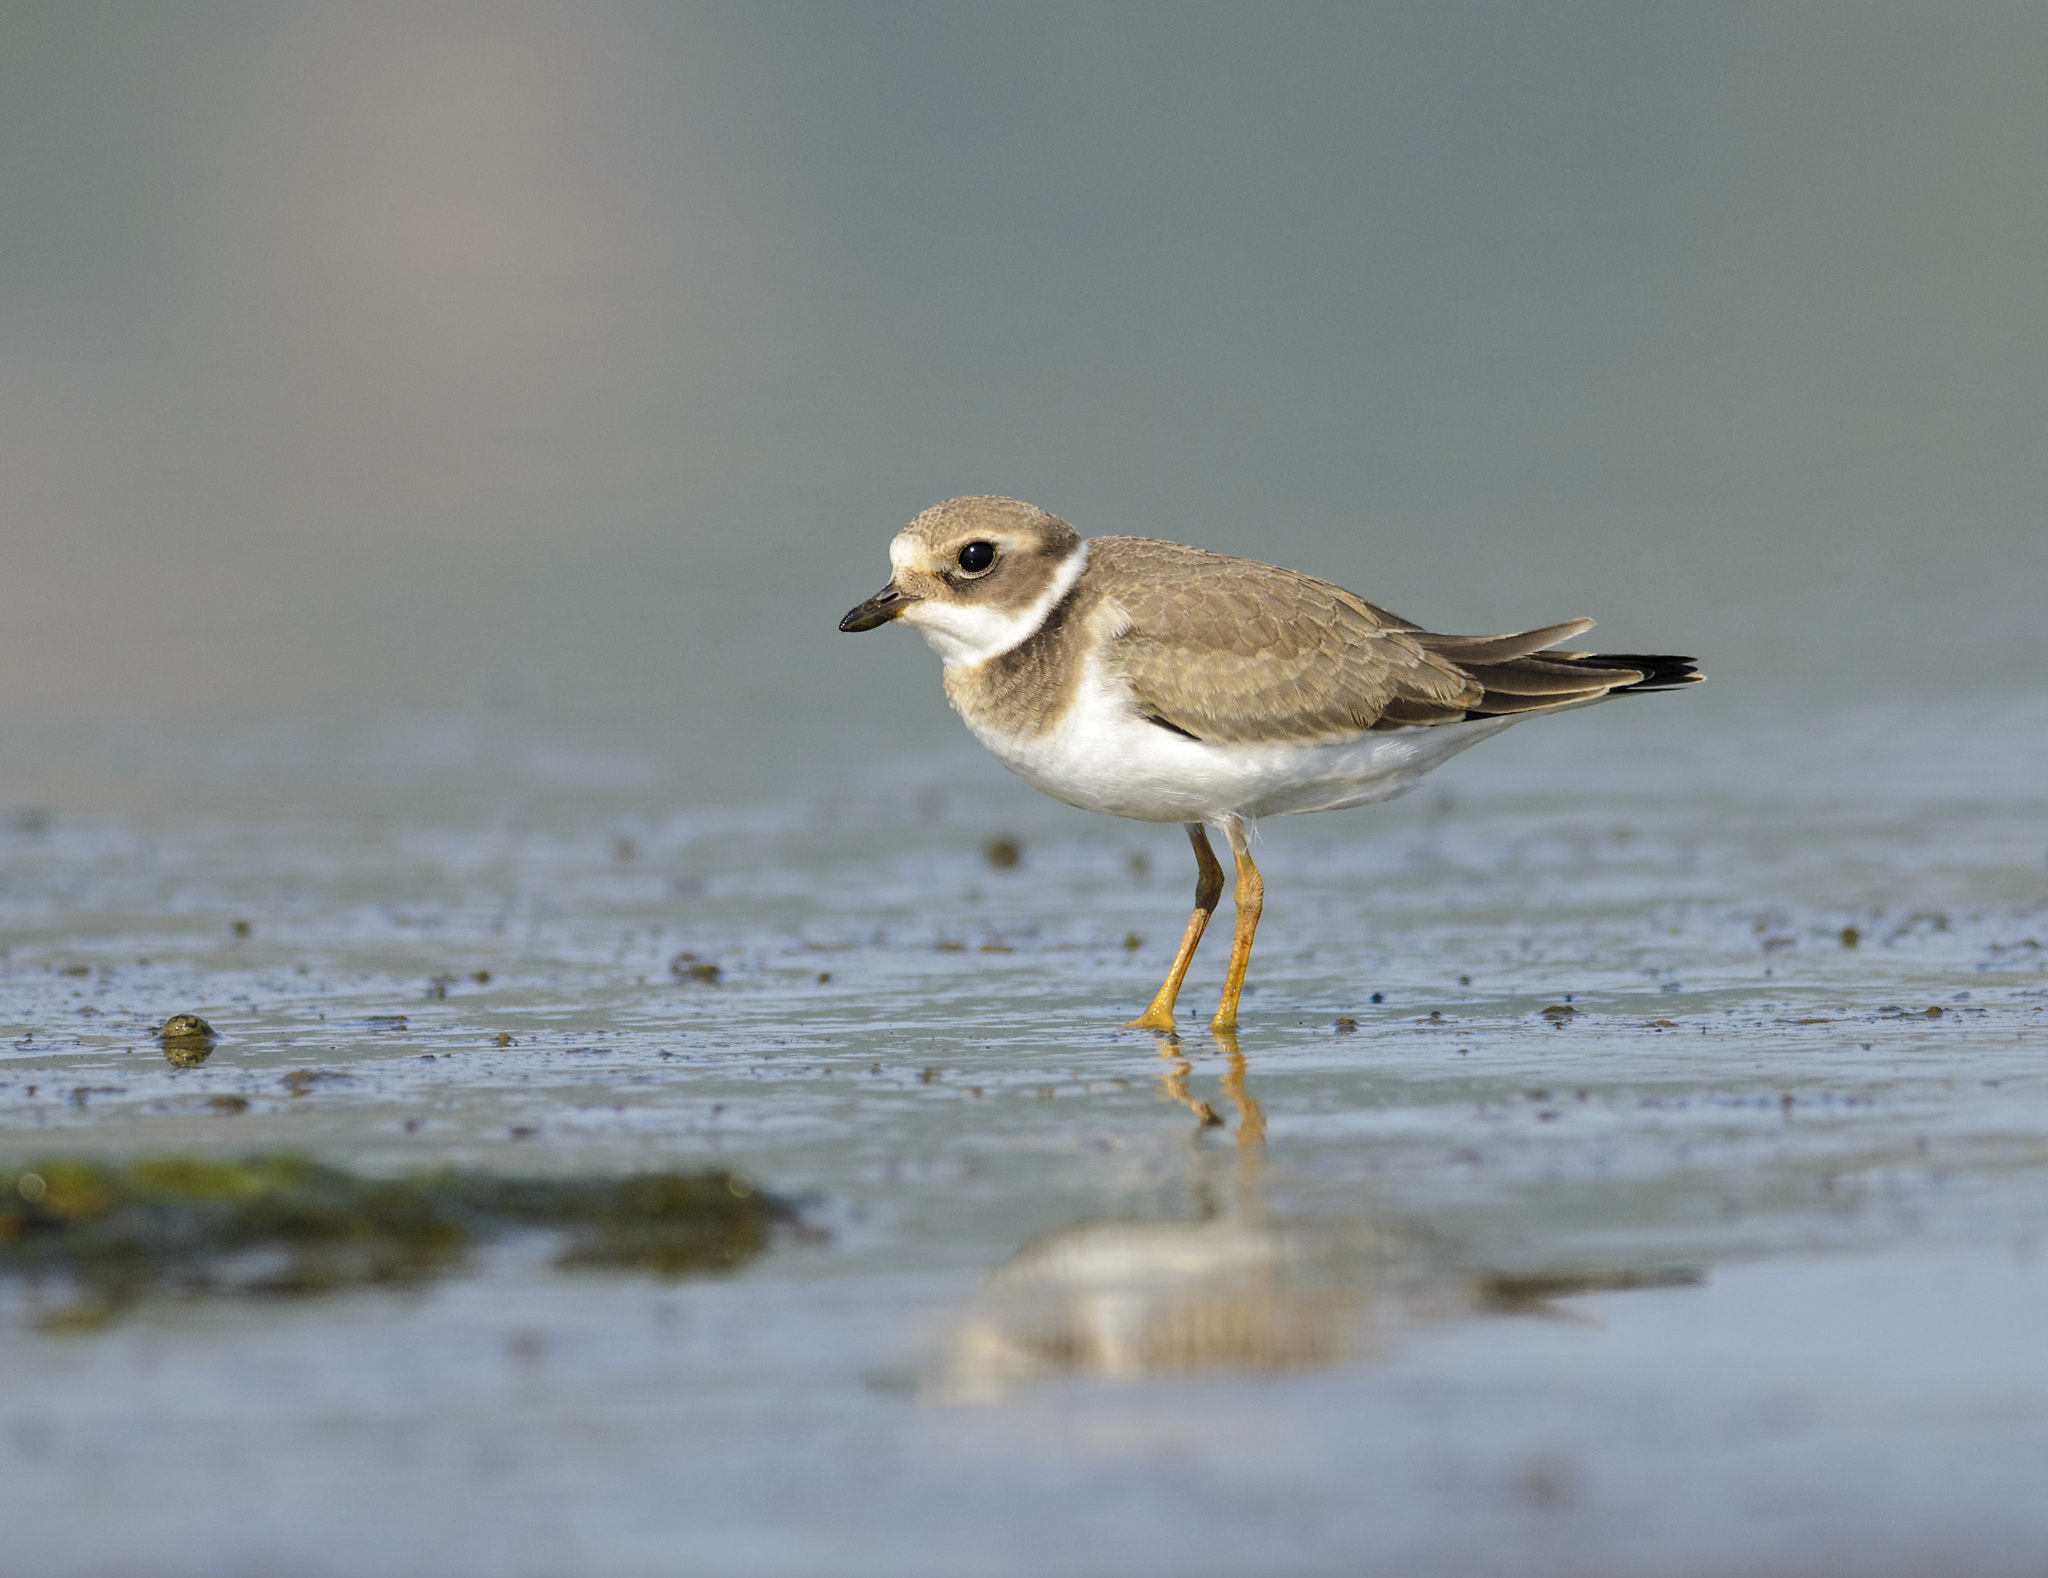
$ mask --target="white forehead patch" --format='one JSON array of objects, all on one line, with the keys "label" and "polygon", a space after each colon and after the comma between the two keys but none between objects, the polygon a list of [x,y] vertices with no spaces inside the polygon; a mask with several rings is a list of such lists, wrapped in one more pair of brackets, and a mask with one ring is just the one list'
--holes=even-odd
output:
[{"label": "white forehead patch", "polygon": [[[941,658],[946,667],[971,666],[1008,651],[1031,636],[1078,579],[1085,568],[1088,554],[1085,542],[1062,563],[1044,592],[1024,609],[1006,611],[980,605],[963,605],[927,599],[908,605],[899,617],[899,622],[916,629]],[[892,564],[901,569],[904,563],[896,557],[900,536],[891,547]]]},{"label": "white forehead patch", "polygon": [[930,554],[907,527],[892,539],[889,550],[892,571],[901,571],[905,569],[930,569]]}]

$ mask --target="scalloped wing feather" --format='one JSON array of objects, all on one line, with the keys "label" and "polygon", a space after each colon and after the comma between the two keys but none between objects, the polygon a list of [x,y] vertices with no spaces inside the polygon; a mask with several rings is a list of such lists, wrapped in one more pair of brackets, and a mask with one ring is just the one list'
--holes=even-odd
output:
[{"label": "scalloped wing feather", "polygon": [[1450,660],[1427,649],[1415,627],[1329,582],[1284,569],[1147,539],[1098,538],[1091,545],[1091,564],[1114,574],[1116,617],[1110,654],[1144,714],[1201,740],[1242,743],[1349,738],[1367,732],[1393,711],[1420,721],[1449,721],[1481,702],[1485,688]]}]

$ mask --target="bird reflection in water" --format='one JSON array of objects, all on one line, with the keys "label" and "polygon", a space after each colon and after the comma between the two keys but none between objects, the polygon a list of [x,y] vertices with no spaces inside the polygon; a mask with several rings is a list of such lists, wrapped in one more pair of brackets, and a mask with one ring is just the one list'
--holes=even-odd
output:
[{"label": "bird reflection in water", "polygon": [[1194,1209],[1190,1220],[1085,1220],[1031,1241],[993,1273],[953,1330],[942,1362],[923,1390],[937,1401],[995,1402],[1019,1386],[1068,1374],[1134,1381],[1215,1372],[1282,1373],[1372,1358],[1398,1329],[1489,1313],[1533,1313],[1581,1319],[1551,1301],[1597,1291],[1699,1282],[1698,1271],[1603,1268],[1511,1273],[1473,1269],[1439,1238],[1381,1216],[1279,1220],[1267,1210],[1263,1189],[1265,1117],[1247,1088],[1245,1059],[1233,1036],[1218,1038],[1227,1059],[1221,1093],[1235,1114],[1234,1144],[1226,1154],[1203,1138],[1231,1125],[1188,1087],[1194,1070],[1175,1039],[1161,1040],[1163,1094],[1194,1112]]}]

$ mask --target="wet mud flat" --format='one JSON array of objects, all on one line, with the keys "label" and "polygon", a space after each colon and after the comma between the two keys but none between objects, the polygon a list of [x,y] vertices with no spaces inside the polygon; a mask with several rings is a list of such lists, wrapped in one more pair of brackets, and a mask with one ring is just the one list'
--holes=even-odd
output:
[{"label": "wet mud flat", "polygon": [[[2015,774],[1751,793],[1729,776],[1638,768],[1632,781],[1524,756],[1383,812],[1291,820],[1263,830],[1268,907],[1236,1040],[1200,1030],[1222,951],[1197,962],[1177,1040],[1115,1028],[1148,999],[1184,919],[1191,878],[1180,834],[1070,815],[954,758],[808,799],[676,810],[653,783],[405,798],[374,785],[321,804],[14,816],[0,847],[0,1174],[13,1223],[176,1171],[232,1195],[265,1167],[299,1167],[353,1201],[439,1178],[461,1253],[278,1287],[276,1246],[128,1281],[95,1301],[73,1267],[0,1255],[0,1517],[22,1572],[765,1572],[2038,1572],[2048,1541],[2048,843],[2048,804]],[[787,1211],[722,1260],[577,1256],[577,1228],[485,1211],[475,1179],[542,1201],[664,1176],[712,1179]],[[203,1016],[211,1044],[162,1037],[175,1014]]]}]

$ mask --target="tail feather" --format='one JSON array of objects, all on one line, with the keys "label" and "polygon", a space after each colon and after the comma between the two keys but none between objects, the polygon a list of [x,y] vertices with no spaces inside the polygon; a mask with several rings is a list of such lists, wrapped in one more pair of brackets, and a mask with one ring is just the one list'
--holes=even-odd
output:
[{"label": "tail feather", "polygon": [[1529,658],[1501,664],[1460,664],[1461,668],[1489,692],[1526,697],[1565,696],[1592,689],[1611,688],[1636,683],[1639,671],[1633,666],[1604,660],[1600,667]]},{"label": "tail feather", "polygon": [[1674,655],[1590,653],[1553,650],[1499,664],[1460,664],[1486,688],[1483,698],[1469,711],[1473,717],[1494,716],[1576,705],[1610,696],[1667,690],[1704,680],[1693,658]]},{"label": "tail feather", "polygon": [[1594,620],[1579,618],[1530,631],[1487,637],[1446,635],[1416,630],[1412,636],[1420,645],[1462,666],[1499,663],[1525,657],[1592,628]]},{"label": "tail feather", "polygon": [[1461,705],[1424,697],[1396,697],[1372,726],[1382,730],[1446,724],[1454,721],[1562,709],[1618,695],[1668,690],[1704,680],[1694,658],[1674,655],[1596,653],[1557,649],[1553,644],[1580,634],[1593,626],[1590,619],[1574,619],[1532,631],[1487,637],[1446,635],[1398,625],[1415,644],[1453,665],[1484,691],[1477,704]]},{"label": "tail feather", "polygon": [[1602,686],[1571,693],[1534,696],[1492,691],[1488,691],[1478,704],[1469,709],[1468,717],[1483,717],[1558,709],[1602,699],[1612,692]]},{"label": "tail feather", "polygon": [[1586,668],[1634,669],[1643,677],[1634,683],[1618,687],[1619,691],[1634,693],[1664,690],[1704,681],[1706,677],[1698,668],[1697,659],[1687,656],[1655,654],[1580,654],[1546,653],[1545,657],[1565,659]]}]

